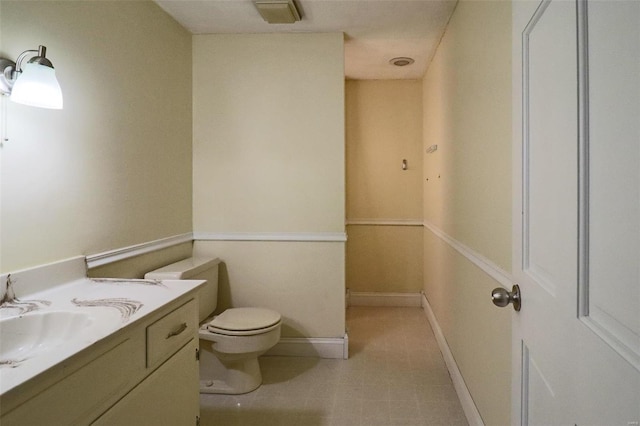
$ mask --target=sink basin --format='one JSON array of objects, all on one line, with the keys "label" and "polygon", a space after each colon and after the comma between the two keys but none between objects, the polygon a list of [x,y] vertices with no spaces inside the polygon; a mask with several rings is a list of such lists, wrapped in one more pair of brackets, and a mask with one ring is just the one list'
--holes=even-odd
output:
[{"label": "sink basin", "polygon": [[117,317],[99,316],[87,312],[57,311],[47,311],[39,313],[32,313],[16,317],[12,317],[0,320],[0,367],[15,366],[26,360],[49,352],[65,346],[73,346],[74,343],[89,340],[97,329],[103,330],[112,323],[115,329]]}]

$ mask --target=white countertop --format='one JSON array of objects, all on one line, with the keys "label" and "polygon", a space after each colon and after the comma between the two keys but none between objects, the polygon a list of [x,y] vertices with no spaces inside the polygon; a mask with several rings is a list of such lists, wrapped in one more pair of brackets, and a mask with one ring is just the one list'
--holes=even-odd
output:
[{"label": "white countertop", "polygon": [[[40,315],[50,312],[60,312],[85,313],[90,326],[65,338],[64,342],[52,348],[39,351],[37,355],[20,359],[0,359],[0,396],[10,390],[100,341],[135,323],[170,303],[202,286],[206,282],[201,280],[178,281],[174,280],[127,280],[95,279],[77,276],[80,270],[84,276],[84,258],[75,258],[68,261],[43,266],[54,275],[48,275],[47,271],[27,270],[0,276],[1,293],[0,298],[5,296],[7,276],[9,277],[16,296],[15,302],[6,302],[0,305],[0,321],[27,315]],[[34,279],[42,280],[43,276],[51,279],[53,286],[47,287],[45,283],[33,283]],[[60,282],[60,275],[66,280],[76,274],[76,279],[66,282]],[[0,347],[3,339],[0,335]],[[55,329],[47,332],[56,333]]]}]

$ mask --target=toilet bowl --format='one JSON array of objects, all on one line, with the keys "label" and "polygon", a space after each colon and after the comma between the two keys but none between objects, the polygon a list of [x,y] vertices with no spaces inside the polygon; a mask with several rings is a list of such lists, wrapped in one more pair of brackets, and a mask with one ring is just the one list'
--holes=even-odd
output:
[{"label": "toilet bowl", "polygon": [[281,318],[279,313],[269,309],[249,307],[228,309],[216,316],[211,316],[217,305],[218,273],[219,259],[192,257],[150,272],[145,275],[145,279],[170,279],[174,280],[195,279],[203,279],[208,281],[198,295],[199,302],[200,376],[200,393],[237,394],[247,393],[259,387],[262,382],[262,377],[258,361],[258,357],[274,346],[280,340]]},{"label": "toilet bowl", "polygon": [[249,392],[260,386],[262,379],[260,368],[258,362],[258,357],[276,344],[280,338],[281,319],[279,314],[272,310],[257,308],[237,308],[229,309],[201,326],[199,333],[201,350],[200,355],[201,376],[200,389],[201,393],[213,393],[236,394]]}]

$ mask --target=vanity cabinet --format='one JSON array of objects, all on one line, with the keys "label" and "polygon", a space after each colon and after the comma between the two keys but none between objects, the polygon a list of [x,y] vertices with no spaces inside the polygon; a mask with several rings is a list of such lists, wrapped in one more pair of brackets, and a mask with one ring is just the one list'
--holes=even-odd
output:
[{"label": "vanity cabinet", "polygon": [[2,414],[0,421],[1,426],[24,425],[112,425],[116,426],[139,425],[195,425],[199,414],[199,394],[197,353],[198,343],[197,301],[192,294],[188,297],[176,300],[117,332],[82,352],[23,384],[0,398]]},{"label": "vanity cabinet", "polygon": [[195,425],[199,414],[199,398],[193,398],[194,384],[198,379],[198,367],[195,356],[198,345],[196,339],[192,339],[188,344],[181,349],[121,400],[93,423],[94,426],[156,425]]},{"label": "vanity cabinet", "polygon": [[173,311],[146,328],[146,361],[149,368],[159,367],[116,404],[93,423],[94,426],[157,425],[196,425],[199,414],[199,375],[197,358],[198,338],[194,334],[193,327],[197,330],[197,321],[193,314],[198,305],[193,301]]}]

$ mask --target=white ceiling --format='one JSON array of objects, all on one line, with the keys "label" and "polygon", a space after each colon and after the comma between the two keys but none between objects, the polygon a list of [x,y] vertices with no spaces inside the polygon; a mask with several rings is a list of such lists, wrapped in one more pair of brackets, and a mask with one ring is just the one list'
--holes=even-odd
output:
[{"label": "white ceiling", "polygon": [[[292,24],[268,24],[261,17],[251,0],[154,0],[188,30],[195,34],[234,33],[313,32],[343,32],[345,36],[345,76],[350,79],[418,79],[423,76],[458,0],[295,0],[303,20]],[[415,60],[414,64],[403,67],[391,66],[388,61],[398,56],[408,56]]]}]

